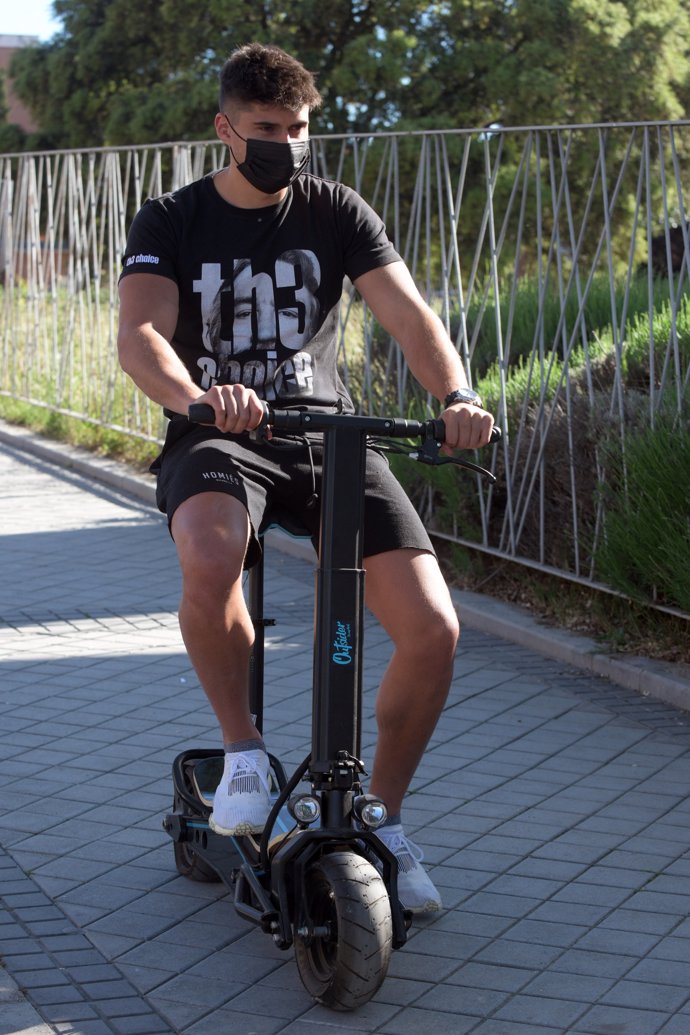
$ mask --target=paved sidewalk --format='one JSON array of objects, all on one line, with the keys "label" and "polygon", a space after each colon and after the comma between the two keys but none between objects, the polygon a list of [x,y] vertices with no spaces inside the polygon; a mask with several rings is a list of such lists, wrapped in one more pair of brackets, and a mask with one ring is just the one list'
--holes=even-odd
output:
[{"label": "paved sidewalk", "polygon": [[[436,919],[415,925],[376,999],[354,1015],[333,1014],[313,1004],[301,987],[292,958],[238,918],[223,886],[191,883],[177,876],[161,820],[171,801],[170,763],[184,746],[217,746],[215,724],[182,648],[175,616],[179,582],[174,552],[160,516],[144,502],[55,469],[6,445],[0,454],[0,616],[0,890],[5,908],[0,923],[0,1035],[125,1035],[135,1033],[333,1035],[344,1030],[402,1035],[424,1029],[437,1035],[613,1035],[687,1035],[690,1031],[690,726],[685,712],[509,642],[474,630],[465,631],[450,701],[415,781],[406,812],[408,829],[422,845],[447,907]],[[289,767],[308,751],[311,564],[275,551],[270,556],[270,597],[277,622],[267,652],[267,741]],[[371,759],[374,689],[388,655],[387,640],[373,621],[368,625],[364,745]]]}]

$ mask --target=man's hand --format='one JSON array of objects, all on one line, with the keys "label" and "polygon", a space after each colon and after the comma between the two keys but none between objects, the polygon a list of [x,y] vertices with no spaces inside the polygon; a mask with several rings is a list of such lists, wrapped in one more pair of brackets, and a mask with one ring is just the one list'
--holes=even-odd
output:
[{"label": "man's hand", "polygon": [[206,403],[212,406],[216,415],[215,426],[223,432],[237,434],[255,429],[260,423],[264,415],[263,405],[254,391],[238,384],[215,386],[193,401],[200,403]]},{"label": "man's hand", "polygon": [[449,455],[456,449],[476,449],[488,444],[494,423],[494,418],[491,414],[477,406],[461,403],[456,403],[443,411],[441,418],[445,424],[446,438],[441,451]]}]

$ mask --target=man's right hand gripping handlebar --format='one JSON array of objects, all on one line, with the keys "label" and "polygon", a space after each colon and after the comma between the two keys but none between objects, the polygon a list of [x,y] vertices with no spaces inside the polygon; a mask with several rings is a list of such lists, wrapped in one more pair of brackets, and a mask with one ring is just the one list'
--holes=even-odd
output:
[{"label": "man's right hand gripping handlebar", "polygon": [[225,433],[238,434],[256,429],[265,419],[267,411],[266,407],[253,390],[237,384],[214,387],[197,401],[189,406],[188,418],[196,423],[213,425]]}]

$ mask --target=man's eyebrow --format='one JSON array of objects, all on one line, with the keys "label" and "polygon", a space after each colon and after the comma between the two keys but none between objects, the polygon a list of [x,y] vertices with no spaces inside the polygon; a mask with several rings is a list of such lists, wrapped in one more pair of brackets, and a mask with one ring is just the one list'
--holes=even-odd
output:
[{"label": "man's eyebrow", "polygon": [[[279,122],[264,118],[259,118],[254,121],[254,127],[272,128],[279,127],[283,124]],[[297,119],[289,125],[292,127],[297,127],[301,128],[309,125],[308,120],[302,119]]]}]

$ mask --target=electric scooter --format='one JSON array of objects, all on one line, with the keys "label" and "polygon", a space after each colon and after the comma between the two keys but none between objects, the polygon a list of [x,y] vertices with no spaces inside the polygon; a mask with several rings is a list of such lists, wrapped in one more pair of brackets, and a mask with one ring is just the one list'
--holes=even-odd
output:
[{"label": "electric scooter", "polygon": [[[317,1002],[336,1010],[353,1010],[370,1000],[385,979],[392,951],[404,945],[411,918],[397,897],[397,861],[375,832],[387,817],[385,803],[363,791],[361,749],[364,588],[362,548],[365,454],[367,440],[427,464],[453,463],[495,481],[494,475],[466,459],[438,455],[445,434],[442,420],[419,421],[304,410],[274,410],[267,407],[262,427],[297,436],[319,431],[323,436],[319,566],[316,572],[311,752],[288,779],[279,760],[270,755],[273,806],[262,834],[221,838],[207,824],[223,768],[223,750],[187,749],[173,763],[174,807],[162,824],[173,840],[177,872],[193,880],[221,880],[234,892],[236,912],[265,931],[280,949],[293,948],[303,986]],[[256,630],[250,674],[250,705],[261,733],[263,720],[264,629],[272,622],[263,615],[263,563],[261,559],[249,572],[248,607]],[[194,403],[189,412],[190,421],[212,424],[215,419],[211,406]],[[418,440],[418,447],[393,445],[393,439]]]}]

